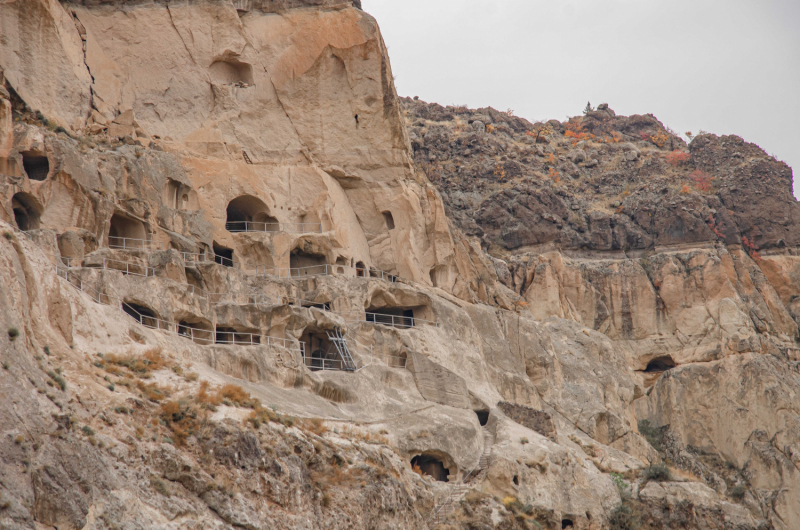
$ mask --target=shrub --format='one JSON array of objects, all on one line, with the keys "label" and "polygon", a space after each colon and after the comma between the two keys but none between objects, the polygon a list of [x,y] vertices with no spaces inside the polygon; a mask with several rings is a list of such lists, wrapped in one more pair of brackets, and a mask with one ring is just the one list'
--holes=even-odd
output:
[{"label": "shrub", "polygon": [[51,354],[49,347],[50,346],[44,346],[43,350],[46,355],[48,356],[52,355]]},{"label": "shrub", "polygon": [[158,477],[154,475],[150,479],[150,483],[154,490],[163,495],[170,498],[170,493],[165,482]]},{"label": "shrub", "polygon": [[611,472],[611,478],[618,490],[621,498],[624,499],[630,498],[630,486],[626,483],[622,474]]},{"label": "shrub", "polygon": [[10,327],[7,332],[8,334],[9,339],[13,342],[20,334],[20,332],[18,328],[14,327]]},{"label": "shrub", "polygon": [[81,429],[82,432],[87,436],[92,436],[96,433],[95,432],[90,426],[86,425],[84,425]]},{"label": "shrub", "polygon": [[638,422],[638,430],[645,438],[651,446],[660,452],[662,449],[660,442],[661,435],[659,429],[651,425],[650,421],[645,419]]},{"label": "shrub", "polygon": [[58,384],[62,391],[65,391],[67,387],[67,384],[64,378],[60,374],[53,371],[48,371],[47,374],[56,384]]},{"label": "shrub", "polygon": [[746,486],[742,484],[738,484],[731,489],[730,494],[734,499],[741,500],[745,496],[746,490]]},{"label": "shrub", "polygon": [[694,182],[696,188],[700,191],[707,192],[711,191],[712,186],[712,182],[714,177],[698,169],[689,174],[688,178]]},{"label": "shrub", "polygon": [[529,443],[529,440],[525,437],[523,437],[519,440],[522,445]]},{"label": "shrub", "polygon": [[644,470],[644,477],[646,480],[665,481],[669,481],[671,478],[671,474],[669,468],[665,464],[661,463],[650,466]]},{"label": "shrub", "polygon": [[671,165],[676,166],[682,163],[686,162],[690,159],[690,155],[687,153],[679,150],[675,150],[665,156],[665,160]]},{"label": "shrub", "polygon": [[610,530],[636,530],[640,528],[640,523],[639,519],[631,508],[625,504],[621,504],[613,510],[609,519]]}]

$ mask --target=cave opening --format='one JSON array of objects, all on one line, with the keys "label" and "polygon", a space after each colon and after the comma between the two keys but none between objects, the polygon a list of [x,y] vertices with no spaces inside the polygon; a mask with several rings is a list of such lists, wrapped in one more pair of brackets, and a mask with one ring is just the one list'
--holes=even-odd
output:
[{"label": "cave opening", "polygon": [[145,306],[131,302],[123,302],[122,307],[124,312],[135,319],[141,324],[146,327],[158,329],[158,318],[156,312]]},{"label": "cave opening", "polygon": [[442,461],[430,455],[424,454],[414,456],[411,461],[412,468],[420,474],[430,476],[440,482],[449,482],[449,469],[445,468]]},{"label": "cave opening", "polygon": [[18,192],[12,198],[12,209],[17,227],[22,231],[34,230],[39,228],[42,209],[38,202],[34,196],[24,192]]},{"label": "cave opening", "polygon": [[298,276],[322,274],[328,273],[328,269],[325,255],[306,252],[300,249],[294,249],[290,255],[290,260],[291,276]]},{"label": "cave opening", "polygon": [[655,373],[664,372],[671,369],[675,367],[676,365],[673,359],[669,356],[663,356],[652,360],[648,363],[645,372],[650,373]]},{"label": "cave opening", "polygon": [[213,83],[219,85],[236,84],[254,85],[253,69],[252,65],[240,61],[234,58],[216,60],[209,68],[209,73]]},{"label": "cave opening", "polygon": [[236,329],[232,327],[221,326],[217,326],[214,341],[217,344],[253,345],[260,344],[261,342],[261,336],[257,332],[246,330]]},{"label": "cave opening", "polygon": [[487,425],[490,413],[489,410],[476,410],[474,411],[478,419],[481,426],[483,426]]},{"label": "cave opening", "polygon": [[124,249],[146,249],[146,231],[144,223],[136,219],[131,218],[124,214],[118,212],[113,214],[110,223],[108,242],[109,248]]},{"label": "cave opening", "polygon": [[359,277],[364,277],[368,276],[369,271],[367,270],[366,266],[363,261],[358,261],[355,266],[356,270],[356,275]]},{"label": "cave opening", "polygon": [[233,249],[221,246],[217,242],[213,242],[214,261],[217,263],[227,267],[234,267],[234,253]]},{"label": "cave opening", "polygon": [[414,308],[398,307],[370,307],[366,309],[366,321],[401,328],[410,328],[415,326],[415,319]]},{"label": "cave opening", "polygon": [[562,519],[561,524],[561,528],[563,529],[572,528],[574,527],[573,522],[571,519]]},{"label": "cave opening", "polygon": [[21,153],[24,169],[30,180],[42,181],[46,180],[50,170],[49,160],[45,154],[37,151],[26,151]]},{"label": "cave opening", "polygon": [[391,230],[395,228],[395,224],[392,213],[389,211],[386,211],[382,212],[383,218],[384,216],[385,223],[388,229]]},{"label": "cave opening", "polygon": [[230,232],[250,232],[255,231],[272,232],[276,232],[280,230],[280,225],[277,219],[270,215],[268,206],[258,198],[251,195],[242,195],[230,201],[226,209],[226,229]]}]

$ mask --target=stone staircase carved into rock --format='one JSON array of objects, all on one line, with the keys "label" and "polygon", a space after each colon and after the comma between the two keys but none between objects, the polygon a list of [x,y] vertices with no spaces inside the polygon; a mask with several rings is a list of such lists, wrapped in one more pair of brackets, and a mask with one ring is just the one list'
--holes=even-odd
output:
[{"label": "stone staircase carved into rock", "polygon": [[495,434],[488,425],[482,427],[484,443],[484,450],[475,468],[464,476],[461,482],[453,486],[447,496],[441,502],[437,503],[427,521],[429,526],[444,522],[450,514],[452,514],[471,488],[482,481],[488,471],[491,459],[492,448],[495,441]]}]

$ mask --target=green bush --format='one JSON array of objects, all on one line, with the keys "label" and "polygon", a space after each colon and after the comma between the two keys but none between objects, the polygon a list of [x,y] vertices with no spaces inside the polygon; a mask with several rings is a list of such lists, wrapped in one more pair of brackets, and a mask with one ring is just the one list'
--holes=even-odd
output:
[{"label": "green bush", "polygon": [[610,530],[638,530],[640,527],[640,522],[638,517],[630,507],[624,504],[621,504],[614,509],[609,519]]},{"label": "green bush", "polygon": [[90,426],[86,425],[84,425],[81,429],[82,432],[87,436],[92,436],[96,433],[95,432]]},{"label": "green bush", "polygon": [[671,474],[669,468],[665,464],[661,463],[650,466],[644,470],[644,478],[648,480],[663,481],[669,481],[671,478]]},{"label": "green bush", "polygon": [[60,374],[53,371],[48,371],[47,374],[50,378],[58,384],[62,391],[65,391],[67,387],[66,381]]},{"label": "green bush", "polygon": [[20,332],[18,328],[14,327],[10,327],[7,332],[10,340],[13,341],[20,335]]},{"label": "green bush", "polygon": [[652,425],[649,420],[642,420],[638,422],[638,431],[643,435],[650,445],[660,452],[663,450],[661,444],[661,436],[660,429]]}]

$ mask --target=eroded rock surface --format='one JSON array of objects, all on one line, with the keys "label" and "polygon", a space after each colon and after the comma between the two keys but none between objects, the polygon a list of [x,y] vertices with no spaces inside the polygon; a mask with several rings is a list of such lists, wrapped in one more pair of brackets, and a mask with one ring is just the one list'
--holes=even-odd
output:
[{"label": "eroded rock surface", "polygon": [[625,528],[638,523],[661,528],[797,528],[799,341],[798,205],[791,197],[791,170],[740,138],[703,135],[687,145],[651,116],[619,117],[605,105],[579,119],[534,124],[494,109],[452,108],[397,97],[379,25],[356,2],[229,0],[173,1],[0,2],[0,296],[0,426],[0,526],[7,528],[383,528]]}]

